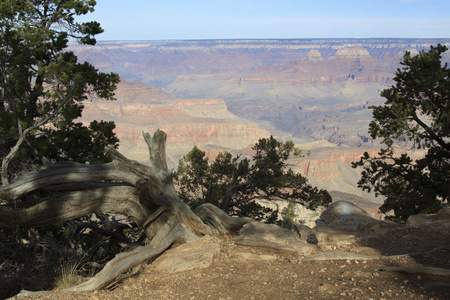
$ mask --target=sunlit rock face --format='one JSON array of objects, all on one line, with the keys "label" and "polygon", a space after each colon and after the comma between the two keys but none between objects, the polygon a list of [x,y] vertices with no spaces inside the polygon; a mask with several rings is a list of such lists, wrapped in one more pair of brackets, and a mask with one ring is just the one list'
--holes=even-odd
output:
[{"label": "sunlit rock face", "polygon": [[[257,124],[271,133],[290,136],[309,141],[324,139],[341,146],[371,147],[372,143],[367,133],[367,126],[371,119],[369,106],[380,104],[385,100],[379,96],[382,90],[391,86],[397,69],[404,53],[408,50],[413,55],[438,43],[450,46],[450,39],[290,39],[278,40],[221,40],[100,42],[94,47],[73,44],[72,48],[81,60],[89,61],[102,71],[114,71],[129,82],[141,82],[147,86],[130,86],[128,103],[145,89],[159,88],[159,94],[164,92],[180,99],[222,99],[230,113]],[[446,53],[443,60],[450,61],[450,54]]]},{"label": "sunlit rock face", "polygon": [[[298,147],[311,151],[311,155],[294,161],[291,167],[307,176],[312,184],[334,192],[332,196],[339,200],[350,199],[374,214],[382,200],[364,193],[357,186],[361,170],[351,168],[350,162],[357,161],[366,150],[375,156],[381,145],[368,135],[368,125],[372,119],[371,105],[380,105],[386,100],[380,97],[381,91],[390,87],[403,55],[407,50],[413,55],[438,43],[450,46],[450,39],[321,39],[317,40],[214,40],[178,41],[99,42],[95,47],[72,44],[72,49],[81,61],[87,60],[102,72],[118,72],[123,80],[117,91],[117,101],[108,102],[91,99],[85,105],[83,120],[112,120],[116,122],[116,132],[121,141],[119,150],[131,158],[143,161],[148,160],[148,152],[142,137],[142,131],[151,132],[159,128],[168,133],[168,164],[174,168],[180,158],[196,145],[207,152],[212,160],[220,151],[228,150],[236,154],[251,156],[251,146],[261,138],[271,134],[280,140],[292,139]],[[444,54],[443,61],[450,62],[450,52]]]},{"label": "sunlit rock face", "polygon": [[238,117],[229,112],[223,100],[219,99],[178,99],[172,95],[162,92],[158,89],[146,86],[140,82],[132,83],[122,80],[116,93],[117,101],[100,101],[96,99],[86,102],[82,120],[86,122],[96,119],[116,122],[116,133],[121,142],[119,150],[132,159],[141,160],[149,159],[147,147],[142,137],[142,131],[153,133],[158,128],[165,131],[168,135],[168,149],[169,163],[175,164],[177,159],[188,152],[195,145],[203,149],[208,148],[239,150],[255,143],[261,138],[269,136],[269,132],[260,128],[255,124]]}]

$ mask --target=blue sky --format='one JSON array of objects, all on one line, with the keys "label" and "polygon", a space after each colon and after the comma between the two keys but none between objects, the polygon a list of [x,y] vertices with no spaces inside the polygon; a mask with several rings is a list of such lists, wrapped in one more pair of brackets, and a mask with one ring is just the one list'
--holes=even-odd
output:
[{"label": "blue sky", "polygon": [[409,38],[450,38],[450,0],[281,0],[164,0],[160,1],[138,0],[97,0],[96,11],[82,19],[100,21],[106,32],[98,36],[97,40],[152,40],[185,39],[295,38],[365,38],[390,37]]}]

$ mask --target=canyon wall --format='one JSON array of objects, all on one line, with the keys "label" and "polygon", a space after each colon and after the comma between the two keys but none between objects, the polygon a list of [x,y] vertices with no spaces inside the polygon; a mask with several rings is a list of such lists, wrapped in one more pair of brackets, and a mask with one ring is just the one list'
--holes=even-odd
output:
[{"label": "canyon wall", "polygon": [[[373,146],[367,134],[367,125],[371,118],[371,112],[367,107],[383,103],[380,92],[392,84],[394,75],[406,50],[414,54],[436,43],[450,45],[449,39],[287,39],[283,40],[222,40],[101,42],[94,47],[73,44],[72,48],[81,60],[89,61],[102,71],[114,71],[130,82],[139,81],[148,86],[152,86],[182,99],[223,99],[229,111],[242,118],[246,119],[275,134],[285,134],[307,141],[325,138],[331,142],[351,146]],[[450,55],[445,53],[445,60],[450,61]]]},{"label": "canyon wall", "polygon": [[164,93],[153,87],[149,87],[139,82],[132,83],[122,80],[116,93],[117,101],[103,101],[96,99],[91,99],[84,104],[85,108],[81,120],[85,123],[95,119],[99,120],[114,121],[116,125],[116,133],[120,141],[119,151],[130,158],[140,161],[148,160],[148,149],[142,137],[142,131],[153,133],[158,128],[165,131],[168,135],[168,159],[171,167],[175,167],[179,159],[196,145],[203,149],[221,149],[238,150],[254,144],[261,138],[269,136],[269,132],[258,127],[258,125],[238,117],[229,112],[222,99],[179,99],[170,94]]},{"label": "canyon wall", "polygon": [[[89,61],[102,71],[119,73],[123,80],[117,92],[117,102],[106,102],[93,99],[86,103],[83,121],[95,119],[112,120],[116,122],[121,151],[126,155],[141,161],[147,159],[147,151],[140,131],[153,131],[159,127],[168,133],[168,148],[169,164],[174,167],[179,159],[195,145],[206,151],[211,158],[224,149],[234,153],[251,155],[249,148],[260,138],[272,135],[282,140],[291,139],[301,148],[311,151],[311,155],[293,163],[296,170],[306,175],[314,185],[330,190],[337,199],[351,197],[356,202],[365,202],[373,212],[382,200],[362,192],[357,186],[360,170],[351,169],[350,163],[359,159],[364,150],[376,154],[380,143],[371,139],[367,132],[372,116],[369,106],[383,104],[380,92],[395,83],[393,79],[406,50],[414,54],[439,43],[450,46],[450,39],[300,39],[296,40],[230,40],[99,42],[95,47],[72,44],[71,48],[81,60]],[[444,53],[444,61],[450,62],[450,53]]]}]

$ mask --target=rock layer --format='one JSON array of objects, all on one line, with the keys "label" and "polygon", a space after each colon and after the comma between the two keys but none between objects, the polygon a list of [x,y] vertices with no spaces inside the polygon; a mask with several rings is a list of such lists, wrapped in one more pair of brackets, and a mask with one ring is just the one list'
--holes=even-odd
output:
[{"label": "rock layer", "polygon": [[178,99],[170,94],[164,93],[155,88],[146,86],[141,83],[130,83],[124,80],[119,85],[116,95],[117,100],[109,102],[99,101],[95,99],[85,104],[82,121],[87,122],[94,119],[100,120],[115,121],[116,125],[116,133],[121,142],[119,150],[127,156],[140,161],[148,159],[147,147],[141,136],[142,131],[150,132],[159,128],[169,134],[167,143],[169,160],[173,167],[181,156],[187,153],[195,144],[202,149],[210,147],[220,149],[227,149],[238,150],[254,144],[258,139],[270,136],[267,131],[259,128],[258,125],[237,117],[228,111],[224,101],[220,99]]},{"label": "rock layer", "polygon": [[[339,191],[333,195],[351,194],[378,204],[382,201],[364,194],[357,187],[360,170],[351,169],[350,162],[358,160],[364,150],[375,154],[381,146],[368,135],[368,125],[372,119],[371,105],[379,105],[385,100],[380,97],[380,92],[394,83],[393,78],[405,51],[415,54],[438,43],[450,46],[450,39],[321,39],[316,40],[213,40],[179,41],[100,42],[94,47],[72,44],[72,48],[81,60],[89,61],[102,71],[117,72],[128,81],[121,84],[118,93],[118,101],[106,104],[95,101],[86,104],[84,119],[103,119],[116,121],[118,135],[121,140],[121,151],[127,155],[139,160],[147,159],[146,148],[140,137],[141,130],[153,130],[159,127],[167,131],[169,138],[169,163],[175,167],[179,158],[196,144],[212,158],[222,149],[234,150],[238,154],[249,151],[240,150],[271,134],[280,139],[292,139],[300,148],[309,147],[310,143],[323,144],[311,149],[312,155],[296,162],[296,170],[306,174],[312,183],[326,189]],[[444,53],[443,61],[450,62],[450,53]],[[377,211],[370,205],[370,211]]]}]

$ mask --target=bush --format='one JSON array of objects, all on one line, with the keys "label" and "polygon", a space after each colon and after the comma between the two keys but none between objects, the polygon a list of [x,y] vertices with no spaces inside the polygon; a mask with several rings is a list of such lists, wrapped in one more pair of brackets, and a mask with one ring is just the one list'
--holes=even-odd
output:
[{"label": "bush", "polygon": [[288,168],[287,161],[291,155],[300,156],[302,152],[295,148],[293,142],[289,141],[284,143],[278,141],[271,136],[270,138],[263,138],[252,148],[255,153],[251,160],[240,156],[234,156],[228,152],[219,153],[213,162],[209,163],[206,153],[195,146],[191,151],[180,160],[178,168],[174,175],[175,182],[181,198],[194,208],[202,203],[212,203],[231,215],[243,217],[251,217],[257,220],[265,220],[274,221],[274,212],[259,205],[257,199],[281,199],[304,205],[311,209],[331,203],[331,198],[327,191],[318,189],[308,184],[305,177]]}]

